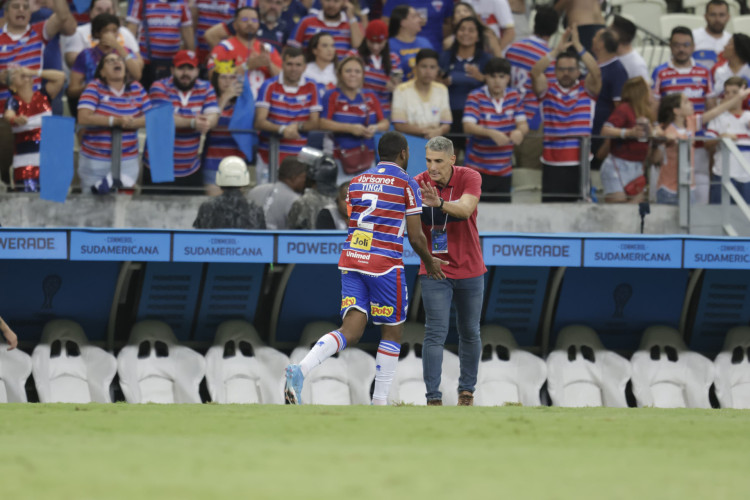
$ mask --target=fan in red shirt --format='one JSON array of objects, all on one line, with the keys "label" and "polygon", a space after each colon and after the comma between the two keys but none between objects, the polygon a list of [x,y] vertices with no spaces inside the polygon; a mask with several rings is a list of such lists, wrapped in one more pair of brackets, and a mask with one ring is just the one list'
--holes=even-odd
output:
[{"label": "fan in red shirt", "polygon": [[445,137],[437,136],[428,142],[426,148],[427,170],[414,178],[421,188],[423,199],[422,228],[433,256],[449,262],[442,267],[446,280],[431,280],[420,267],[423,303],[425,311],[425,337],[423,345],[423,371],[428,405],[442,405],[442,394],[439,389],[441,376],[444,343],[449,329],[451,303],[457,307],[461,375],[458,387],[460,405],[472,406],[481,352],[479,325],[484,293],[484,275],[487,270],[484,264],[476,222],[478,202],[481,194],[481,175],[472,169],[453,165],[456,159],[452,142]]}]

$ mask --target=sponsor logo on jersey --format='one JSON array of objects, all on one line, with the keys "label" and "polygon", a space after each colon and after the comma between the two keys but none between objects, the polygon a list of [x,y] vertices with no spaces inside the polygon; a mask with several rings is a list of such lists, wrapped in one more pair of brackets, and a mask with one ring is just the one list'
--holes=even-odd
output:
[{"label": "sponsor logo on jersey", "polygon": [[391,177],[362,176],[356,180],[360,183],[364,184],[373,183],[390,185],[394,185],[395,178]]},{"label": "sponsor logo on jersey", "polygon": [[374,316],[390,317],[394,313],[394,308],[391,306],[380,306],[375,304],[371,304],[371,314]]},{"label": "sponsor logo on jersey", "polygon": [[356,298],[354,297],[348,296],[342,298],[341,309],[344,309],[348,307],[352,306],[356,304]]}]

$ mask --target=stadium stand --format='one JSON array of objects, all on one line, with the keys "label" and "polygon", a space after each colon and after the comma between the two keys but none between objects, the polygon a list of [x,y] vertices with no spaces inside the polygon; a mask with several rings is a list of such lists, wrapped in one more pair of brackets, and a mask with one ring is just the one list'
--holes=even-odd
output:
[{"label": "stadium stand", "polygon": [[289,362],[289,358],[284,354],[267,346],[260,338],[254,326],[243,320],[230,320],[219,324],[214,342],[206,354],[206,383],[212,402],[224,404],[250,403],[269,404],[284,404],[283,390],[284,386],[283,372],[285,367]]},{"label": "stadium stand", "polygon": [[717,356],[714,362],[716,372],[715,389],[717,398],[721,408],[750,409],[750,326],[739,326],[730,329],[726,336],[723,349]]},{"label": "stadium stand", "polygon": [[[350,347],[335,355],[310,373],[305,381],[302,393],[302,401],[306,404],[341,405],[370,404],[370,389],[374,379],[376,370],[375,360],[371,355],[356,347]],[[295,348],[290,357],[290,363],[298,364],[307,353],[310,347],[323,335],[336,329],[338,325],[328,322],[312,322],[305,325],[300,341],[299,347]]]},{"label": "stadium stand", "polygon": [[560,331],[555,348],[547,358],[547,387],[553,405],[565,407],[585,407],[590,406],[627,407],[625,388],[631,376],[631,366],[627,359],[612,351],[606,350],[593,329],[584,325],[570,325]]},{"label": "stadium stand", "polygon": [[90,344],[81,326],[76,322],[64,319],[55,319],[46,324],[43,331],[41,343],[35,347],[31,357],[35,385],[40,402],[88,403],[92,402],[105,403],[112,402],[110,386],[117,370],[116,361],[113,355],[100,348]]},{"label": "stadium stand", "polygon": [[[403,330],[399,363],[388,398],[389,404],[398,403],[411,404],[423,406],[427,404],[423,374],[422,357],[422,344],[424,337],[424,325],[414,322],[405,322]],[[459,373],[459,360],[457,355],[446,349],[443,353],[442,373],[440,388],[443,404],[447,406],[455,406],[458,402],[458,396],[457,392]]]},{"label": "stadium stand", "polygon": [[674,27],[683,26],[693,29],[704,27],[705,23],[703,16],[691,14],[667,14],[659,17],[661,37],[668,40]]},{"label": "stadium stand", "polygon": [[633,354],[631,361],[633,369],[632,383],[634,395],[640,407],[652,406],[662,408],[711,408],[709,397],[709,389],[714,379],[714,367],[710,360],[701,354],[689,350],[679,332],[671,327],[655,325],[644,330],[639,350]]},{"label": "stadium stand", "polygon": [[[703,16],[706,10],[706,5],[709,3],[708,0],[682,0],[681,4],[684,11],[692,10],[694,14]],[[734,0],[726,0],[729,8],[729,12],[731,17],[739,16],[741,9],[739,3]]]},{"label": "stadium stand", "polygon": [[659,19],[666,14],[667,10],[666,3],[662,0],[629,1],[623,0],[620,6],[620,13],[636,19],[636,24],[642,28],[657,36],[662,33]]},{"label": "stadium stand", "polygon": [[733,33],[743,33],[745,34],[750,33],[750,15],[742,15],[744,16],[731,17],[729,25]]},{"label": "stadium stand", "polygon": [[179,344],[171,328],[166,323],[156,320],[143,320],[133,326],[128,344],[120,351],[117,357],[119,380],[122,391],[128,403],[201,403],[199,385],[205,374],[205,360],[203,356],[189,348]]},{"label": "stadium stand", "polygon": [[547,377],[547,364],[537,356],[521,349],[509,329],[496,325],[484,325],[481,329],[483,348],[482,357],[479,366],[476,390],[473,401],[476,406],[501,406],[507,403],[519,403],[525,406],[541,406],[540,391]]},{"label": "stadium stand", "polygon": [[25,385],[32,369],[31,357],[27,354],[19,349],[8,351],[5,343],[0,342],[0,403],[24,403],[28,401],[27,395],[25,389]]}]

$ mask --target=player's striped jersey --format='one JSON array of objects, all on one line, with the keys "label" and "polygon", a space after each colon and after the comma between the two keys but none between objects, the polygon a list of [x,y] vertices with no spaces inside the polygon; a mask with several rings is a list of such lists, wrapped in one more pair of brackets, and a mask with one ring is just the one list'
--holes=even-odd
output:
[{"label": "player's striped jersey", "polygon": [[22,125],[15,121],[12,126],[15,148],[14,147],[13,164],[14,168],[39,165],[39,152],[41,133],[42,117],[52,115],[51,100],[44,89],[34,92],[31,99],[28,103],[13,93],[5,103],[0,100],[0,115],[6,109],[15,111],[16,115],[25,117],[28,121]]},{"label": "player's striped jersey", "polygon": [[[532,89],[531,70],[536,63],[551,51],[546,41],[536,36],[531,36],[510,44],[505,56],[511,64],[511,81],[509,86],[520,92],[528,121],[539,115],[539,102]],[[549,85],[556,80],[554,69],[554,60],[544,72]]]},{"label": "player's striped jersey", "polygon": [[[186,26],[192,26],[192,19],[186,0],[178,0],[162,1],[158,0],[133,0],[129,8],[127,20],[140,25],[139,47],[141,55],[144,61],[148,62],[152,59],[169,60],[180,50],[181,38],[181,27]],[[145,33],[148,32],[148,40]]]},{"label": "player's striped jersey", "polygon": [[[99,79],[95,79],[87,84],[79,100],[78,109],[88,109],[93,111],[98,115],[117,117],[141,117],[151,106],[150,99],[139,82],[133,82],[125,86],[122,92],[116,92],[111,89]],[[112,155],[112,138],[111,127],[87,127],[84,131],[80,153],[89,158],[101,160],[110,160]],[[138,142],[136,130],[123,129],[122,134],[122,151],[121,156],[122,160],[138,158]]]},{"label": "player's striped jersey", "polygon": [[233,155],[241,158],[245,158],[244,154],[238,147],[236,142],[228,130],[230,122],[234,112],[236,102],[229,105],[221,111],[217,126],[212,129],[208,135],[204,147],[206,151],[204,157],[207,160],[216,160],[217,162],[228,156]]},{"label": "player's striped jersey", "polygon": [[333,38],[337,56],[340,58],[344,57],[352,48],[351,43],[351,31],[350,24],[344,12],[342,12],[339,21],[335,22],[325,21],[322,11],[315,15],[311,15],[307,16],[300,21],[287,43],[292,46],[305,48],[312,37],[316,34],[322,31],[330,33]]},{"label": "player's striped jersey", "polygon": [[195,4],[198,11],[198,17],[196,25],[196,36],[199,61],[203,62],[211,51],[211,47],[205,39],[205,32],[213,26],[223,22],[231,22],[237,9],[251,3],[245,0],[196,0]]},{"label": "player's striped jersey", "polygon": [[[272,123],[280,125],[295,125],[308,120],[312,112],[320,112],[322,108],[319,102],[319,95],[316,83],[302,77],[297,88],[285,87],[279,80],[280,75],[264,82],[259,91],[256,103],[256,108],[265,108],[269,110],[267,119]],[[307,143],[307,134],[300,132],[300,139],[290,139],[280,138],[280,163],[287,155],[296,155]],[[261,132],[258,151],[263,161],[268,164],[269,144],[269,133]]]},{"label": "player's striped jersey", "polygon": [[[191,119],[201,114],[218,113],[217,98],[210,82],[198,79],[191,90],[184,94],[174,85],[173,76],[154,82],[150,90],[150,97],[154,106],[167,103],[173,106],[175,115]],[[175,135],[174,160],[174,176],[179,177],[184,177],[197,171],[200,166],[200,159],[198,154],[201,133],[196,130],[189,128],[182,129],[178,128]],[[143,159],[148,160],[147,153]]]},{"label": "player's striped jersey", "polygon": [[706,98],[712,94],[713,88],[709,69],[698,65],[691,61],[691,68],[675,68],[671,61],[658,66],[653,73],[653,90],[656,97],[660,98],[673,93],[682,93],[690,99],[696,113],[703,113],[706,109]]},{"label": "player's striped jersey", "polygon": [[[359,92],[354,99],[350,99],[337,87],[326,92],[323,98],[323,109],[320,116],[336,123],[367,126],[376,124],[384,118],[377,98],[370,92]],[[335,147],[336,151],[359,147],[364,143],[369,149],[375,149],[374,138],[367,139],[346,133],[335,133],[334,138]]]},{"label": "player's striped jersey", "polygon": [[349,186],[347,201],[351,208],[348,233],[339,261],[339,269],[356,271],[371,275],[382,275],[395,268],[403,268],[403,238],[407,215],[421,214],[422,206],[421,193],[417,184],[407,173],[396,164],[388,162],[380,162],[374,167],[359,175],[352,180]]},{"label": "player's striped jersey", "polygon": [[[34,70],[39,70],[42,66],[42,59],[47,40],[44,29],[45,22],[43,21],[29,26],[28,30],[23,35],[12,35],[5,30],[5,25],[0,26],[0,70],[7,69],[9,65],[18,65]],[[0,103],[10,98],[10,90],[5,86],[5,82],[0,82]],[[34,91],[41,90],[41,77],[35,75],[33,86]]]},{"label": "player's striped jersey", "polygon": [[[507,89],[503,98],[499,101],[493,100],[486,85],[471,92],[467,98],[463,117],[463,121],[472,123],[508,134],[516,128],[516,122],[526,122],[526,116],[523,110],[520,94],[514,89]],[[511,159],[513,151],[513,144],[498,146],[490,137],[476,136],[469,136],[467,145],[465,165],[486,174],[501,176],[511,175],[512,165]]]},{"label": "player's striped jersey", "polygon": [[543,162],[550,165],[575,165],[580,163],[580,136],[590,136],[591,134],[596,99],[586,90],[584,82],[580,81],[569,88],[563,88],[556,82],[550,84],[546,92],[540,97],[542,104],[542,115],[544,122]]},{"label": "player's striped jersey", "polygon": [[[387,90],[386,86],[391,77],[384,72],[381,56],[370,56],[365,62],[364,89],[372,91],[378,99],[385,118],[390,119],[392,92]],[[399,68],[401,64],[400,58],[397,54],[390,52],[391,71],[395,68]],[[353,49],[347,55],[361,57],[357,50]]]}]

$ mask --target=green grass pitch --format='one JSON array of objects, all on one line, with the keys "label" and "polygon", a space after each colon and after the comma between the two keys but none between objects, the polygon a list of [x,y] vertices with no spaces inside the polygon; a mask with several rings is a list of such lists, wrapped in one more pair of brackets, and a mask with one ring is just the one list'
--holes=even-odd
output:
[{"label": "green grass pitch", "polygon": [[0,496],[4,499],[221,499],[225,498],[340,499],[447,498],[459,500],[482,499],[628,499],[747,498],[750,460],[750,412],[728,410],[580,409],[508,407],[495,408],[367,407],[196,405],[131,405],[122,403],[106,405],[34,404],[0,404]]}]

